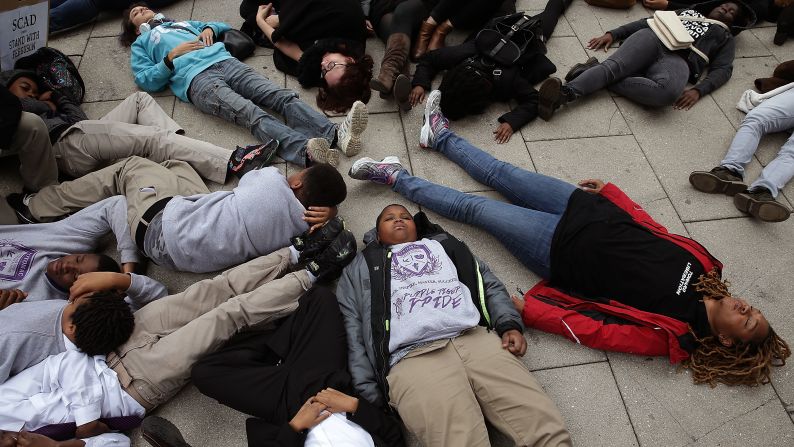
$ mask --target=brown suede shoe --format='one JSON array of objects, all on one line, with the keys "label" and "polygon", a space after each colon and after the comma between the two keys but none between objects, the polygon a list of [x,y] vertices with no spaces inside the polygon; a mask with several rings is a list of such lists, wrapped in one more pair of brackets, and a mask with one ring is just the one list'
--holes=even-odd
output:
[{"label": "brown suede shoe", "polygon": [[741,192],[746,191],[747,185],[742,181],[742,177],[733,171],[722,166],[718,166],[708,172],[704,171],[695,171],[690,174],[689,179],[690,184],[696,189],[702,192],[709,193],[721,193],[729,196],[733,196]]},{"label": "brown suede shoe", "polygon": [[786,206],[776,201],[769,190],[765,188],[756,188],[756,189],[738,194],[734,198],[734,204],[738,210],[750,214],[760,220],[766,222],[781,222],[787,220],[792,212]]},{"label": "brown suede shoe", "polygon": [[141,425],[141,434],[144,440],[155,447],[192,447],[184,439],[179,429],[166,419],[156,416],[148,416],[143,421]]},{"label": "brown suede shoe", "polygon": [[396,33],[389,36],[378,76],[370,81],[370,86],[372,89],[386,94],[391,93],[396,78],[402,72],[403,68],[408,62],[408,55],[410,43],[410,38],[407,34],[401,33]]},{"label": "brown suede shoe", "polygon": [[415,41],[412,53],[412,60],[419,60],[428,50],[428,45],[432,37],[437,25],[431,24],[426,21],[423,21]]}]

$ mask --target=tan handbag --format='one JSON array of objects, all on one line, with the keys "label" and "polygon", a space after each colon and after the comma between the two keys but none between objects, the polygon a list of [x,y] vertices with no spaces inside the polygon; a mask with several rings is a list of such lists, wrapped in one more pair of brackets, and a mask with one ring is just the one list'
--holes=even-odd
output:
[{"label": "tan handbag", "polygon": [[686,49],[690,49],[701,57],[708,63],[709,59],[707,55],[694,46],[694,40],[684,26],[681,20],[712,23],[720,26],[729,31],[729,28],[723,23],[716,20],[691,16],[680,16],[674,11],[655,11],[653,18],[646,20],[651,29],[665,46],[669,50],[674,51]]}]

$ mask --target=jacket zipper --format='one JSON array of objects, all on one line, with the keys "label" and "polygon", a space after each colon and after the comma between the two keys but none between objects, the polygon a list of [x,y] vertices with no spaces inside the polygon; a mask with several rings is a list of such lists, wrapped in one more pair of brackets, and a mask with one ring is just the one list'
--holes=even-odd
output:
[{"label": "jacket zipper", "polygon": [[[389,296],[391,292],[386,290],[387,280],[386,282],[387,269],[390,265],[390,261],[392,253],[391,249],[387,249],[385,262],[382,270],[384,287],[382,295],[384,310],[389,309],[390,308],[390,304],[387,299],[387,292]],[[390,328],[390,323],[388,317],[384,322],[384,337],[382,337],[380,349],[380,353],[384,367],[388,363],[387,357],[387,351],[386,341]],[[385,367],[381,377],[381,385],[384,391],[387,392],[385,369]],[[388,394],[385,395],[386,399],[389,398]]]}]

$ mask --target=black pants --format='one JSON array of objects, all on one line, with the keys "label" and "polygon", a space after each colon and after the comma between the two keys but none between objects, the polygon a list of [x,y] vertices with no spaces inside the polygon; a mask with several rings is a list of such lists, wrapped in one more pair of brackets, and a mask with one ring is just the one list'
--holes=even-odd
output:
[{"label": "black pants", "polygon": [[489,20],[502,6],[503,0],[441,0],[433,9],[430,14],[437,23],[441,23],[449,19],[454,28],[473,29],[479,28]]},{"label": "black pants", "polygon": [[300,298],[298,310],[282,321],[277,329],[268,331],[251,331],[238,334],[232,338],[219,350],[205,357],[192,368],[192,380],[202,393],[234,409],[265,420],[271,424],[283,424],[289,421],[308,398],[327,387],[350,393],[351,380],[347,370],[347,347],[345,330],[335,295],[326,287],[314,287]]}]

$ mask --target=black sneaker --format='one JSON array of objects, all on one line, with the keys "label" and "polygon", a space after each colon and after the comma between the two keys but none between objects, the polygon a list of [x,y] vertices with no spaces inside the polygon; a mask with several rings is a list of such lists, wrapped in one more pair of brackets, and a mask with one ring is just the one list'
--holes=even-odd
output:
[{"label": "black sneaker", "polygon": [[156,416],[148,416],[143,421],[141,425],[141,434],[144,440],[155,447],[192,447],[184,439],[179,429],[166,419]]},{"label": "black sneaker", "polygon": [[260,169],[268,165],[275,156],[279,145],[278,140],[272,140],[265,144],[242,147],[238,147],[233,152],[228,164],[228,172],[240,178],[246,173],[256,169]]},{"label": "black sneaker", "polygon": [[584,63],[577,63],[569,70],[564,79],[566,82],[570,82],[576,78],[590,68],[599,64],[598,58],[593,57],[589,57]]},{"label": "black sneaker", "polygon": [[734,195],[734,203],[737,209],[743,212],[748,213],[760,220],[766,222],[781,222],[787,220],[792,212],[786,206],[776,201],[768,189],[762,187]]},{"label": "black sneaker", "polygon": [[351,262],[356,255],[357,251],[357,246],[354,235],[349,230],[343,230],[325,250],[307,264],[306,269],[316,277],[318,282],[331,282],[339,277],[344,267]]},{"label": "black sneaker", "polygon": [[302,263],[319,255],[345,228],[344,220],[340,217],[332,219],[311,234],[308,230],[300,235],[292,237],[290,241],[292,245],[300,254],[299,263]]},{"label": "black sneaker", "polygon": [[9,205],[14,211],[20,224],[30,224],[41,223],[31,213],[27,203],[32,195],[28,194],[12,193],[6,197],[6,200]]},{"label": "black sneaker", "polygon": [[740,175],[726,167],[718,166],[708,172],[704,171],[695,171],[690,174],[689,179],[690,184],[696,189],[702,192],[709,193],[719,193],[732,196],[747,190],[747,186]]}]

